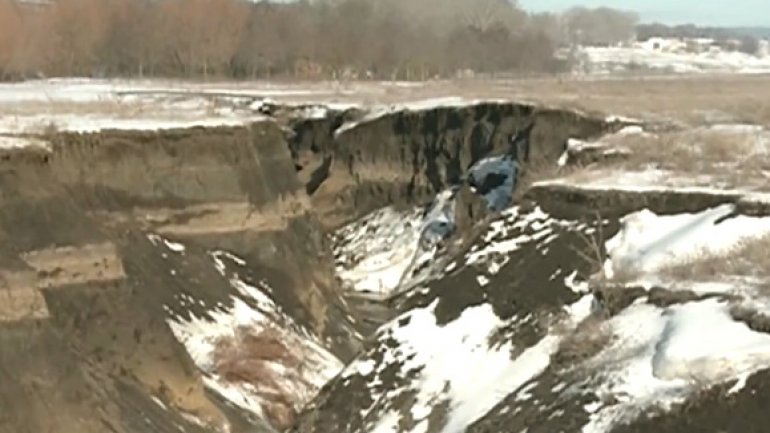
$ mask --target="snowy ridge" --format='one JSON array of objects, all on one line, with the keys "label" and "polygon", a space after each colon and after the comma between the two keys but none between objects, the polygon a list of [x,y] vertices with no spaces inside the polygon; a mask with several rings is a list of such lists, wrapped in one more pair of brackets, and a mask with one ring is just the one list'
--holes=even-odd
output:
[{"label": "snowy ridge", "polygon": [[[428,307],[413,310],[397,318],[378,332],[378,339],[381,343],[376,351],[361,357],[342,372],[341,377],[344,381],[355,375],[365,376],[374,403],[370,407],[362,409],[362,415],[372,420],[361,432],[391,433],[426,432],[432,423],[431,418],[444,412],[443,433],[461,432],[487,413],[505,397],[518,390],[548,367],[551,357],[558,349],[560,338],[557,334],[548,334],[528,348],[515,348],[510,341],[494,344],[489,339],[506,323],[498,318],[489,304],[466,308],[458,319],[442,326],[436,323],[435,302]],[[567,308],[560,324],[565,328],[573,327],[591,314],[592,295]],[[411,394],[415,400],[405,415],[404,408],[391,407],[394,399]],[[398,371],[396,382],[387,383],[381,376],[395,367]],[[401,421],[408,416],[413,426],[405,427]],[[519,349],[519,356],[513,355],[515,349]],[[467,370],[459,366],[473,366]],[[514,323],[520,319],[514,318],[510,321]]]}]

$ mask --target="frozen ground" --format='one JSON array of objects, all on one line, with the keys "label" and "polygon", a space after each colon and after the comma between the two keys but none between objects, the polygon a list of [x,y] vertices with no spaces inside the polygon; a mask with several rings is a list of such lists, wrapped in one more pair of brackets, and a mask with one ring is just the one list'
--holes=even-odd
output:
[{"label": "frozen ground", "polygon": [[606,243],[608,259],[604,266],[606,277],[611,279],[615,274],[632,272],[638,276],[653,275],[663,267],[696,260],[704,257],[716,255],[727,255],[743,242],[770,234],[770,218],[736,215],[735,205],[727,204],[698,213],[661,216],[645,210],[623,217],[621,232]]},{"label": "frozen ground", "polygon": [[[54,130],[78,132],[92,132],[105,129],[146,130],[237,125],[264,119],[261,110],[266,103],[274,102],[307,107],[304,114],[310,117],[323,116],[327,109],[341,110],[365,105],[374,100],[395,100],[399,103],[377,105],[364,120],[374,118],[394,110],[422,110],[437,106],[467,104],[466,99],[459,96],[435,98],[421,93],[422,83],[404,86],[399,83],[361,83],[344,85],[336,83],[302,83],[280,84],[264,82],[247,82],[201,83],[176,81],[146,80],[53,79],[0,84],[0,135],[6,136],[43,133]],[[20,146],[26,144],[21,140],[9,138],[0,143],[2,147]],[[342,130],[356,125],[352,123],[344,126]]]}]

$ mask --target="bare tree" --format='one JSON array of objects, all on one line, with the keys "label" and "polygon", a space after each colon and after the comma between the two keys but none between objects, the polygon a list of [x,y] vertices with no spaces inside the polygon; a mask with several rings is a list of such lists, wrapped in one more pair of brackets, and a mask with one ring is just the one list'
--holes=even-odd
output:
[{"label": "bare tree", "polygon": [[22,27],[21,19],[15,3],[11,0],[0,0],[0,69],[0,76],[7,76],[12,72],[9,67],[14,55],[18,42]]},{"label": "bare tree", "polygon": [[[559,20],[552,16],[529,17],[513,0],[302,0],[293,2],[255,3],[238,0],[58,0],[39,10],[19,10],[13,0],[0,0],[0,72],[1,76],[58,75],[130,75],[262,77],[288,75],[306,78],[355,77],[361,78],[424,79],[437,75],[452,75],[459,69],[489,72],[523,69],[546,71],[561,33]],[[610,28],[607,33],[614,34],[619,32]]]},{"label": "bare tree", "polygon": [[101,0],[61,0],[50,6],[46,14],[49,33],[50,53],[49,66],[55,74],[73,75],[92,74],[96,69],[99,52],[104,43],[110,24],[107,12],[109,5]]}]

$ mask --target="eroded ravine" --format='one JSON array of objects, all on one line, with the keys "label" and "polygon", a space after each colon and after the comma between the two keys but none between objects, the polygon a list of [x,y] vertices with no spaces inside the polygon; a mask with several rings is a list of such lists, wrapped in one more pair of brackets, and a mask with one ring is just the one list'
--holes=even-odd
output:
[{"label": "eroded ravine", "polygon": [[[536,120],[536,151],[554,152],[567,136],[592,136],[602,132],[605,123],[575,114],[537,110],[531,106],[501,103],[397,112],[336,131],[345,123],[334,115],[291,123],[294,134],[287,143],[284,132],[270,120],[246,126],[152,132],[63,133],[50,137],[50,149],[24,148],[3,150],[0,172],[0,255],[4,300],[2,304],[2,430],[15,432],[66,431],[206,431],[230,424],[236,432],[253,423],[285,428],[338,361],[320,362],[318,379],[304,372],[308,351],[345,361],[356,355],[361,339],[354,315],[341,298],[326,232],[383,206],[420,203],[457,179],[472,161],[505,149],[510,134]],[[212,359],[213,354],[236,346],[235,359]],[[240,385],[230,389],[210,389],[219,380]],[[295,338],[310,342],[307,351],[296,350]],[[190,333],[211,333],[207,341],[197,341]],[[277,374],[276,365],[295,373]]]},{"label": "eroded ravine", "polygon": [[[588,421],[591,394],[561,395],[559,384],[584,380],[568,367],[591,354],[564,351],[551,325],[558,321],[568,334],[592,315],[579,282],[595,270],[585,258],[586,238],[599,230],[609,238],[619,230],[619,217],[647,206],[664,213],[700,211],[732,200],[649,197],[642,200],[608,194],[596,196],[555,188],[535,188],[504,212],[494,212],[468,185],[470,167],[485,159],[496,163],[478,172],[499,174],[498,162],[513,155],[525,165],[559,160],[569,138],[592,139],[625,125],[580,113],[505,102],[480,102],[448,107],[382,110],[371,113],[325,111],[324,116],[305,117],[295,108],[272,107],[272,119],[245,126],[147,132],[61,133],[51,137],[49,150],[29,148],[3,150],[0,161],[0,266],[3,288],[0,309],[0,432],[187,432],[240,431],[367,432],[397,424],[401,431],[459,431],[473,424],[474,431],[567,431]],[[366,254],[405,250],[403,270],[375,283],[398,292],[368,300],[349,296],[339,278],[333,250],[340,228],[386,208],[394,211],[349,238],[372,248]],[[530,393],[549,408],[512,411],[518,394],[536,375],[541,378]],[[445,366],[443,346],[456,348],[458,369],[469,369],[468,379],[456,379]],[[445,215],[451,215],[454,236],[425,244],[425,233],[442,233]],[[503,178],[486,183],[478,178],[473,190],[482,193],[513,186]],[[495,350],[465,350],[465,341],[482,347],[493,329]],[[385,226],[388,238],[379,250],[371,242]],[[456,396],[469,392],[476,396],[473,406]],[[616,210],[595,218],[596,206]],[[370,334],[395,315],[400,318]],[[372,278],[376,263],[363,272]]]}]

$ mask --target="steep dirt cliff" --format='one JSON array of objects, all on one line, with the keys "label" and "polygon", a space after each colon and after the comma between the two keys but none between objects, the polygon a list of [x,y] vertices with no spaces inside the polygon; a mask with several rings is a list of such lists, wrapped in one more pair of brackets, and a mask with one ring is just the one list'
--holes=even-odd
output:
[{"label": "steep dirt cliff", "polygon": [[[211,308],[231,306],[233,290],[226,277],[216,270],[209,253],[224,250],[246,262],[254,279],[268,279],[275,302],[300,325],[319,337],[341,359],[349,359],[357,348],[357,339],[337,294],[326,245],[301,184],[297,180],[283,133],[274,123],[266,122],[245,127],[185,130],[153,133],[107,132],[89,135],[60,135],[53,137],[50,150],[6,150],[0,163],[0,261],[4,297],[0,313],[3,343],[3,408],[0,425],[5,431],[34,432],[146,431],[145,416],[157,431],[181,431],[174,422],[196,431],[201,429],[181,419],[166,418],[148,396],[155,395],[169,406],[222,426],[226,416],[207,396],[195,366],[166,323],[173,316],[205,315]],[[155,239],[172,239],[185,245],[184,254],[171,252]],[[185,296],[201,301],[199,305],[184,305]]]},{"label": "steep dirt cliff", "polygon": [[511,137],[531,125],[531,153],[525,157],[534,161],[554,161],[565,151],[568,138],[594,138],[620,125],[573,111],[548,109],[525,104],[497,102],[481,102],[452,107],[435,107],[420,109],[393,109],[367,115],[361,120],[346,120],[346,113],[338,113],[316,120],[300,119],[290,124],[294,133],[290,141],[291,148],[315,210],[325,227],[334,228],[384,206],[424,202],[440,191],[465,179],[468,169],[483,157],[511,153]]}]

